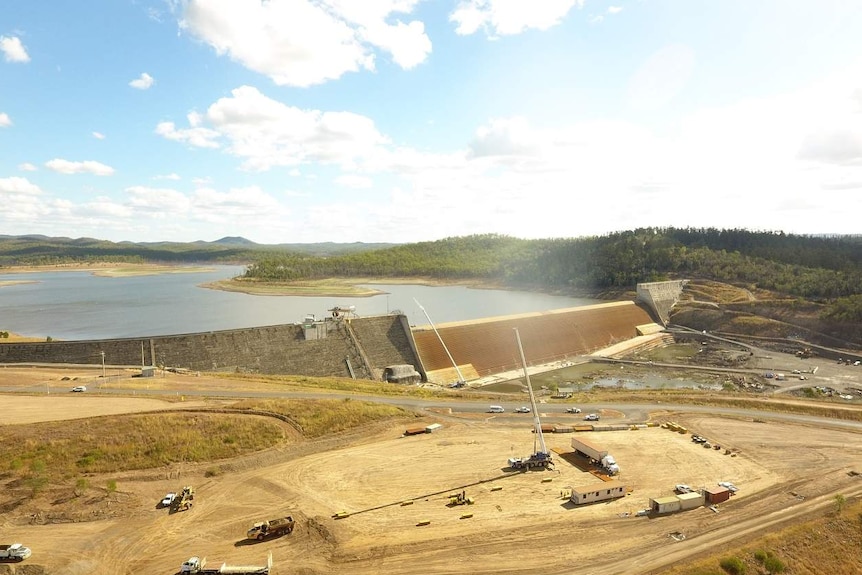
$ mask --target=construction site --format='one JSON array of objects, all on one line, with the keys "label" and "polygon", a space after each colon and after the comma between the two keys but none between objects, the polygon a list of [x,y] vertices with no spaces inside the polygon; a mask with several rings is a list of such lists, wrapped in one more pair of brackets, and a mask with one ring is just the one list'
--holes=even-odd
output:
[{"label": "construction site", "polygon": [[[591,406],[601,417],[600,431],[573,431],[587,428],[580,415],[565,413],[566,403],[534,403],[532,414],[487,414],[487,399],[470,410],[428,404],[421,419],[432,431],[406,436],[403,422],[384,423],[333,440],[306,441],[291,435],[274,449],[219,463],[223,471],[212,475],[208,465],[182,464],[163,471],[137,472],[90,478],[91,482],[117,481],[117,492],[83,521],[70,502],[35,499],[18,506],[5,495],[1,533],[32,548],[34,554],[25,563],[0,565],[0,573],[56,574],[176,573],[179,565],[193,555],[253,566],[272,552],[274,574],[352,573],[649,573],[724,544],[755,536],[829,507],[837,493],[851,500],[862,496],[862,445],[858,423],[717,409],[711,411],[654,405]],[[120,417],[137,411],[205,409],[229,405],[229,401],[205,399],[170,402],[155,398],[69,395],[32,396],[17,394],[5,397],[4,417],[10,425],[98,417]],[[665,503],[665,508],[650,510],[667,497],[682,502],[674,489],[683,484],[695,491],[721,490],[720,483],[731,483],[737,491],[718,504]],[[166,514],[154,508],[153,502],[178,485],[194,485],[194,506],[181,513]],[[293,522],[289,534],[259,541],[247,539],[250,525],[289,514]],[[214,395],[237,384],[210,377],[175,375],[170,384],[180,389],[202,389]],[[3,385],[33,385],[20,372],[4,373]],[[613,476],[594,455],[612,454],[619,469]],[[720,451],[692,440],[692,435],[708,438]],[[543,465],[518,468],[517,461],[545,461]],[[262,383],[245,390],[258,393],[273,389]],[[535,433],[550,427],[572,431]],[[586,443],[598,451],[589,455]]]}]

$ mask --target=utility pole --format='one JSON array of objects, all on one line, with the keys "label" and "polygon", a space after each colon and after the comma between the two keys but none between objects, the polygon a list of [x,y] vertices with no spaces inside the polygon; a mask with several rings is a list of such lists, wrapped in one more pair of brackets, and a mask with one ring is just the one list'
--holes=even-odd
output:
[{"label": "utility pole", "polygon": [[101,354],[102,370],[102,374],[103,380],[106,376],[105,371],[105,352],[101,350],[100,354]]}]

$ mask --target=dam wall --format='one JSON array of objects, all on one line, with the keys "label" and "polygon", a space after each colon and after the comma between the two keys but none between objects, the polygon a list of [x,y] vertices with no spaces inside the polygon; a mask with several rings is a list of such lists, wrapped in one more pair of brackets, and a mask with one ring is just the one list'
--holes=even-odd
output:
[{"label": "dam wall", "polygon": [[641,283],[637,285],[637,297],[639,301],[649,305],[664,326],[667,326],[671,309],[679,300],[687,280],[669,281]]},{"label": "dam wall", "polygon": [[589,354],[661,330],[651,315],[649,306],[631,301],[610,303],[437,325],[439,339],[430,326],[411,328],[405,315],[333,319],[241,329],[161,336],[102,340],[0,343],[0,364],[81,364],[115,366],[152,366],[187,369],[195,371],[278,374],[382,380],[386,367],[410,365],[427,381],[448,384],[461,378],[469,380],[522,368],[513,329],[518,328],[527,365],[547,364]]},{"label": "dam wall", "polygon": [[11,343],[0,345],[0,363],[57,363],[101,365],[104,351],[104,363],[113,366],[136,366],[141,365],[183,368],[198,371],[246,372],[250,373],[303,375],[316,377],[333,376],[379,379],[385,366],[396,364],[418,365],[409,336],[405,331],[406,317],[391,315],[340,321],[329,320],[303,325],[287,324],[262,327],[175,335],[120,339]]}]

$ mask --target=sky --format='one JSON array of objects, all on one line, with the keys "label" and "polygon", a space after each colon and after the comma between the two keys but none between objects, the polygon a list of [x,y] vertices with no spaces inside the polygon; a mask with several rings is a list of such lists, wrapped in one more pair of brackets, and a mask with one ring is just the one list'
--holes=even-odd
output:
[{"label": "sky", "polygon": [[87,237],[116,241],[211,241],[237,235],[258,243],[363,242],[409,243],[488,233],[531,239],[588,237],[645,227],[707,227],[807,234],[862,234],[862,2],[855,0],[195,0],[0,0],[0,234]]}]

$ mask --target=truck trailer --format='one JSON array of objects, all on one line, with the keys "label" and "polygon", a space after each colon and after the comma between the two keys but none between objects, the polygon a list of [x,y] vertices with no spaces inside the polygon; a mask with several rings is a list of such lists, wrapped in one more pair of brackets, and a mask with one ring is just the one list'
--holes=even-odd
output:
[{"label": "truck trailer", "polygon": [[31,556],[31,550],[19,543],[12,543],[14,544],[0,545],[0,559],[4,559],[16,561],[22,561]]},{"label": "truck trailer", "polygon": [[261,541],[270,536],[278,536],[291,533],[294,530],[295,522],[291,516],[284,517],[270,520],[263,522],[254,523],[252,527],[247,532],[247,539],[254,539]]},{"label": "truck trailer", "polygon": [[586,440],[575,437],[571,441],[572,448],[577,452],[591,460],[598,463],[602,461],[602,459],[608,455],[608,451],[592,444]]},{"label": "truck trailer", "polygon": [[180,573],[185,573],[199,575],[268,575],[272,567],[272,555],[270,552],[266,565],[230,565],[223,563],[219,568],[208,568],[206,558],[201,558],[197,556],[191,557],[181,565]]}]

